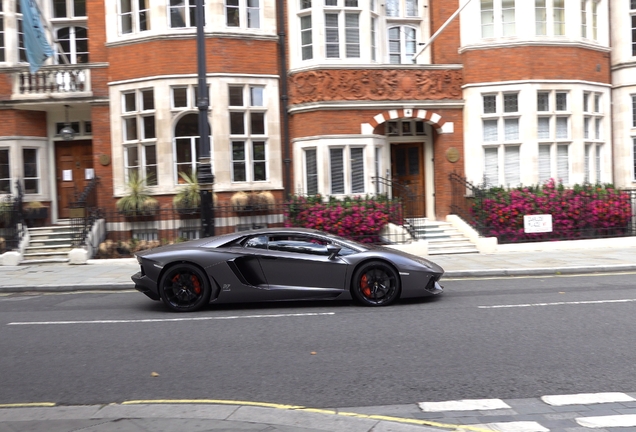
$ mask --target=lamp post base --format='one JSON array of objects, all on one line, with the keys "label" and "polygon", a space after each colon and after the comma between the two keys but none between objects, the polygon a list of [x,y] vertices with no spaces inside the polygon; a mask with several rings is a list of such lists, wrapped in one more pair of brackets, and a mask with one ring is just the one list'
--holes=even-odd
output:
[{"label": "lamp post base", "polygon": [[201,216],[201,238],[215,236],[215,221],[213,195],[213,189],[214,177],[211,171],[211,164],[209,163],[201,163],[197,172],[197,179],[199,184],[200,192]]}]

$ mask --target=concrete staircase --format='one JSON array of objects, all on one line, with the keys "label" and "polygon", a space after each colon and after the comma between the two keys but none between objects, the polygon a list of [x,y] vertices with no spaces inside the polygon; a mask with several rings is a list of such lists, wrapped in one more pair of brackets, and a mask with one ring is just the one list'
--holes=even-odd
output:
[{"label": "concrete staircase", "polygon": [[454,254],[479,253],[475,245],[459,231],[453,227],[452,223],[437,221],[433,221],[423,218],[415,218],[410,220],[409,231],[418,239],[424,239],[428,241],[428,247],[429,255]]},{"label": "concrete staircase", "polygon": [[25,250],[21,264],[26,265],[40,263],[65,263],[69,261],[68,254],[72,247],[72,231],[67,221],[61,221],[61,224],[47,227],[39,227],[29,228],[29,245]]}]

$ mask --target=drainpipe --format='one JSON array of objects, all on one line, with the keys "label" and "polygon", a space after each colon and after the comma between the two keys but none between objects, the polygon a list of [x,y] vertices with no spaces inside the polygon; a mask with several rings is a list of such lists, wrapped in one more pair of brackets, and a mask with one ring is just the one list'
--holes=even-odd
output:
[{"label": "drainpipe", "polygon": [[290,185],[291,165],[289,135],[288,93],[287,75],[286,48],[285,17],[285,12],[284,10],[285,0],[277,0],[277,21],[279,41],[280,77],[280,100],[282,112],[281,137],[283,148],[283,154],[284,170],[283,179],[285,199],[289,198],[291,189]]}]

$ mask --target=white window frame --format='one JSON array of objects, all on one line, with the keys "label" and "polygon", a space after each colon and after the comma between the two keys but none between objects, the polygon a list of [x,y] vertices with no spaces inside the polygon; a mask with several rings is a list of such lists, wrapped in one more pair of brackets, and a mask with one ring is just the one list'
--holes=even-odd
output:
[{"label": "white window frame", "polygon": [[636,136],[631,136],[632,142],[632,155],[633,161],[632,166],[633,170],[632,175],[632,181],[636,181]]},{"label": "white window frame", "polygon": [[516,36],[516,9],[514,0],[480,0],[481,38],[485,39],[505,37],[512,37]]},{"label": "white window frame", "polygon": [[[349,182],[352,195],[353,194],[363,194],[366,192],[365,185],[365,146],[349,146],[349,176],[350,180]],[[361,154],[354,156],[354,151]]]},{"label": "white window frame", "polygon": [[[412,64],[413,62],[413,58],[417,50],[417,43],[419,31],[416,27],[409,25],[391,25],[386,29],[387,33],[387,48],[388,58],[387,60],[389,64]],[[399,47],[399,51],[395,51],[392,47],[396,46],[395,41],[390,34],[392,29],[397,29],[397,33],[399,37],[397,40],[397,47]],[[400,61],[396,63],[392,59],[398,56]],[[410,39],[411,33],[413,37]],[[407,34],[407,30],[410,34]]]},{"label": "white window frame", "polygon": [[[241,105],[231,105],[231,95],[228,100],[228,109],[230,113],[230,133],[229,137],[230,147],[230,167],[232,183],[260,183],[269,181],[270,177],[269,156],[269,141],[267,125],[267,106],[266,87],[261,85],[245,84],[231,84],[228,89],[241,89]],[[232,132],[231,114],[241,113],[243,120],[243,133]],[[252,117],[255,114],[263,116],[263,134],[257,134],[252,129]],[[243,164],[245,171],[245,180],[236,179],[234,164]],[[244,159],[234,160],[234,146],[243,143]],[[255,145],[264,144],[264,159],[255,159]],[[257,165],[264,167],[264,178],[256,179]]]},{"label": "white window frame", "polygon": [[417,18],[421,17],[421,15],[418,0],[387,0],[385,4],[385,14],[387,18]]},{"label": "white window frame", "polygon": [[519,186],[521,182],[520,144],[501,144],[497,145],[484,145],[484,171],[483,180],[488,187],[502,186],[510,188]]},{"label": "white window frame", "polygon": [[[571,123],[571,95],[569,91],[563,90],[538,90],[537,95],[537,137],[539,148],[539,157],[537,171],[539,175],[539,182],[544,182],[551,178],[562,182],[566,185],[570,184],[572,164],[570,146],[572,138]],[[547,169],[545,162],[542,158],[541,146],[546,146],[550,148],[549,156],[550,176],[547,180],[542,172]],[[541,135],[541,123],[548,126],[547,133]],[[540,101],[547,101],[547,107],[541,107]],[[563,161],[564,152],[568,158],[564,165]],[[584,95],[583,105],[587,104]],[[566,124],[565,128],[561,127],[564,123]],[[587,103],[591,101],[588,98]]]},{"label": "white window frame", "polygon": [[[41,169],[39,161],[40,152],[38,148],[28,147],[22,147],[23,185],[24,195],[36,195],[41,193]],[[36,175],[27,177],[27,168],[26,166],[27,162],[25,158],[25,151],[29,150],[35,152],[35,159],[33,163],[35,164],[35,171]],[[29,192],[26,186],[28,181],[34,181],[36,186],[34,192]]]},{"label": "white window frame", "polygon": [[534,0],[535,18],[535,34],[538,36],[562,36],[566,35],[567,25],[566,21],[567,17],[565,9],[565,4],[564,0]]},{"label": "white window frame", "polygon": [[629,0],[630,2],[630,21],[631,33],[630,31],[631,39],[631,56],[636,56],[636,5],[633,0]]},{"label": "white window frame", "polygon": [[[345,195],[347,190],[346,184],[346,180],[347,176],[345,172],[346,167],[345,156],[345,147],[340,146],[336,147],[328,147],[329,161],[329,182],[330,186],[329,189],[331,195]],[[334,166],[333,160],[333,156],[337,150],[340,154],[340,167]],[[334,189],[335,184],[334,179],[337,176],[342,178],[342,190],[339,189],[335,190]],[[340,168],[339,172],[335,171]]]},{"label": "white window frame", "polygon": [[[498,93],[486,93],[482,94],[482,135],[484,145],[502,144],[513,145],[521,145],[521,114],[519,110],[519,92],[500,92]],[[514,99],[515,105],[513,110],[507,109],[506,100],[510,101]],[[493,100],[494,102],[494,112],[490,112]],[[494,130],[495,133],[486,133]],[[516,124],[516,128],[512,127]]]},{"label": "white window frame", "polygon": [[[543,183],[551,178],[566,185],[570,185],[571,171],[571,160],[570,143],[539,143],[539,182]],[[549,157],[548,164],[542,157],[541,147],[550,149],[547,155],[544,152],[544,157]],[[547,178],[541,176],[542,168],[541,170],[542,165],[546,170],[549,165],[549,177]],[[565,163],[563,163],[563,157],[565,153]]]},{"label": "white window frame", "polygon": [[[75,4],[78,3],[77,0],[65,0],[66,15],[62,16],[55,16],[55,10],[53,6],[51,10],[51,15],[52,19],[67,18],[86,17],[86,0],[83,1],[84,7],[84,14],[80,15],[76,14],[75,8]],[[15,0],[18,1],[20,0]]]},{"label": "white window frame", "polygon": [[6,56],[6,34],[5,30],[6,26],[6,18],[4,10],[2,5],[2,1],[0,0],[0,40],[3,42],[0,46],[0,63],[3,63],[7,61]]},{"label": "white window frame", "polygon": [[[8,177],[0,177],[0,195],[11,194],[12,192],[12,186],[13,180],[11,174],[12,174],[11,169],[11,149],[6,147],[0,148],[0,152],[6,152],[7,164],[6,162],[7,173]],[[6,184],[7,186],[6,190],[3,191],[2,184]],[[2,173],[0,170],[0,176]]]},{"label": "white window frame", "polygon": [[[118,0],[117,4],[118,10],[118,31],[121,36],[141,33],[150,30],[151,28],[150,0],[145,0],[145,8],[141,9],[139,6],[139,0]],[[124,20],[128,16],[130,20],[130,31],[125,31]],[[123,2],[128,2],[130,5],[130,11],[123,12]]]},{"label": "white window frame", "polygon": [[[181,4],[173,5],[171,4],[173,0],[168,0],[167,8],[168,14],[168,27],[171,29],[177,29],[192,28],[196,27],[196,0],[179,0]],[[183,24],[184,25],[173,25],[173,16],[178,16]]]},{"label": "white window frame", "polygon": [[[175,122],[173,130],[173,144],[174,166],[174,179],[175,185],[184,183],[184,181],[178,173],[182,172],[181,167],[189,167],[190,173],[194,173],[198,170],[199,158],[198,151],[199,147],[198,142],[200,138],[198,131],[196,135],[186,136],[176,136],[176,130],[179,123],[182,120],[187,116],[192,115],[198,116],[198,112],[194,111],[187,111],[184,115],[179,117]],[[184,140],[187,139],[192,157],[189,162],[178,162],[178,144],[177,140]]]},{"label": "white window frame", "polygon": [[[319,186],[318,159],[318,151],[316,147],[308,147],[303,149],[303,167],[305,183],[304,186],[304,193],[311,196],[319,194]],[[311,152],[313,155],[314,161],[310,164],[308,157]]]},{"label": "white window frame", "polygon": [[[300,57],[302,61],[308,60],[312,60],[314,56],[313,53],[313,24],[312,17],[311,13],[300,15],[298,18],[300,37],[299,39],[300,43]],[[310,27],[302,27],[308,23]]]},{"label": "white window frame", "polygon": [[[260,0],[229,0],[224,0],[224,24],[227,29],[260,29],[263,18],[263,8]],[[235,17],[232,17],[232,23],[230,23],[230,11],[238,11],[238,21],[237,23]],[[234,4],[229,4],[230,1]]]},{"label": "white window frame", "polygon": [[[68,28],[69,30],[69,36],[68,40],[69,48],[69,52],[63,53],[71,64],[84,64],[89,62],[90,55],[89,48],[89,42],[88,29],[86,24],[64,24],[54,26],[54,31],[58,40],[61,44],[58,33],[61,29]],[[62,53],[58,52],[59,48],[56,43],[55,49],[56,53],[55,58],[55,64],[65,64],[65,60],[62,60]],[[85,41],[87,51],[78,52],[78,41]],[[77,38],[77,29],[82,29],[86,31],[86,38]],[[85,56],[84,58],[77,56]]]},{"label": "white window frame", "polygon": [[[325,59],[360,58],[361,54],[360,33],[360,17],[361,15],[359,11],[352,11],[348,9],[340,10],[330,8],[326,8],[324,13],[325,23]],[[328,17],[336,16],[336,26],[332,25],[328,26]],[[348,26],[350,17],[355,17],[357,21],[357,26]],[[336,55],[330,54],[330,47],[337,49]]]},{"label": "white window frame", "polygon": [[[158,183],[158,159],[157,147],[155,91],[151,86],[137,89],[124,91],[121,92],[121,125],[124,160],[124,175],[125,181],[128,181],[130,171],[137,169],[139,175],[145,177],[147,186],[156,186]],[[152,107],[145,107],[144,102],[144,93],[152,91]],[[137,163],[133,163],[134,161],[129,160],[129,148],[134,147],[137,149]],[[136,136],[132,139],[129,139],[127,129],[129,124],[135,127]],[[133,95],[134,106],[132,110],[127,110],[127,96]],[[145,124],[147,118],[152,118],[152,124],[155,130],[150,133],[147,129]],[[154,162],[148,157],[151,147],[154,152]]]}]

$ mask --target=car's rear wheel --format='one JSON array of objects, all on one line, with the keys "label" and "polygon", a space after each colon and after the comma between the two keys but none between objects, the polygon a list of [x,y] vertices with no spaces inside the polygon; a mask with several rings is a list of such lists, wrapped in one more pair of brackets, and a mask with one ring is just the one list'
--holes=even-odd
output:
[{"label": "car's rear wheel", "polygon": [[169,268],[161,278],[159,290],[161,298],[164,303],[169,309],[179,312],[192,312],[200,309],[208,303],[211,295],[211,290],[209,281],[205,273],[195,266],[187,263],[182,263]]},{"label": "car's rear wheel", "polygon": [[389,264],[379,261],[372,261],[362,265],[356,272],[353,280],[352,293],[354,297],[364,305],[373,306],[386,306],[396,301],[400,293],[400,282],[398,274]]}]

